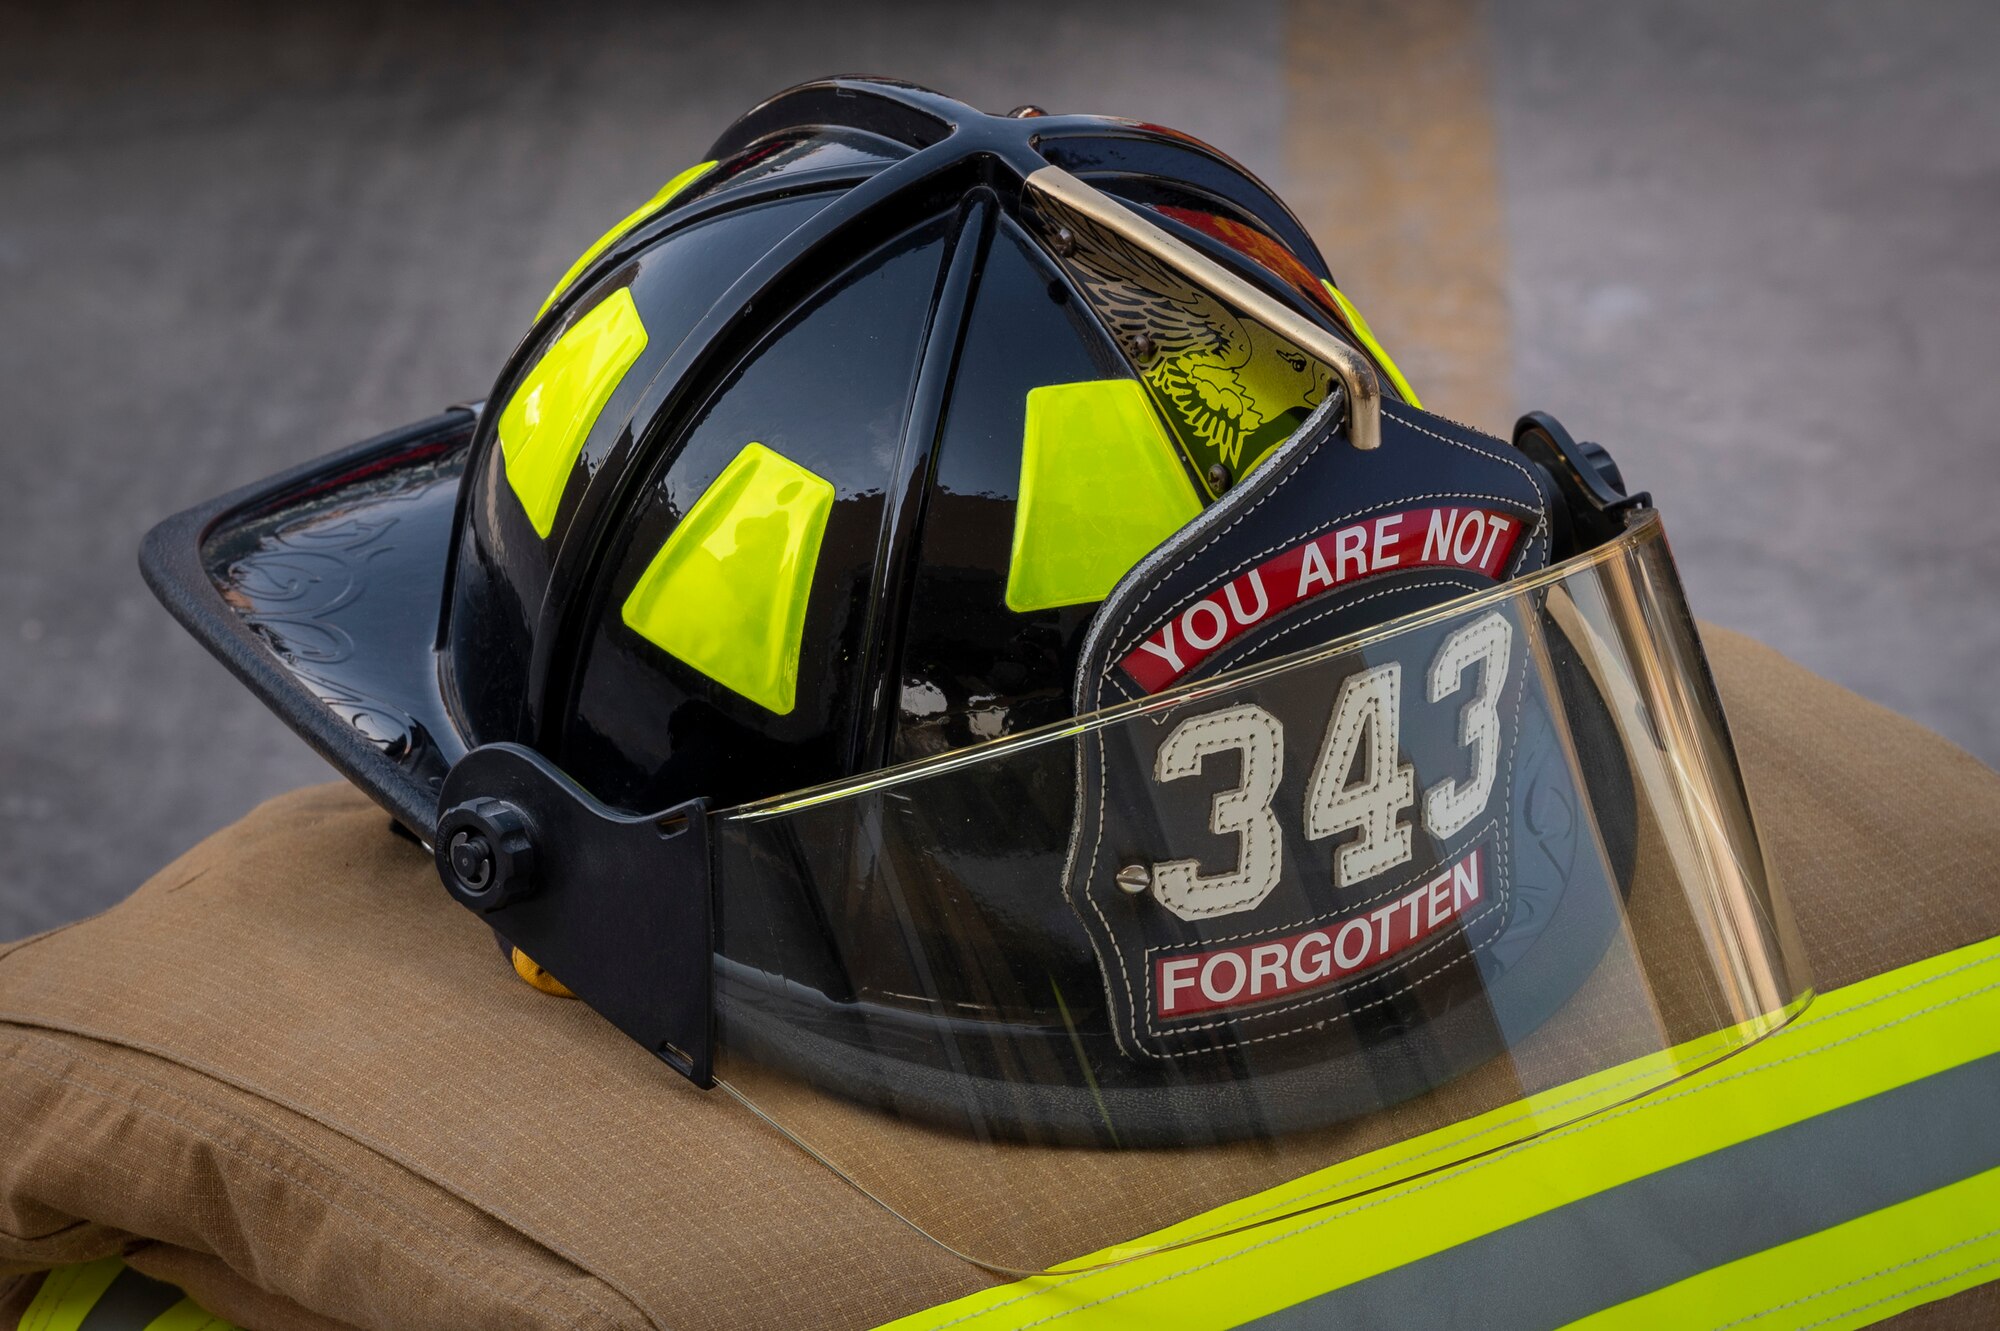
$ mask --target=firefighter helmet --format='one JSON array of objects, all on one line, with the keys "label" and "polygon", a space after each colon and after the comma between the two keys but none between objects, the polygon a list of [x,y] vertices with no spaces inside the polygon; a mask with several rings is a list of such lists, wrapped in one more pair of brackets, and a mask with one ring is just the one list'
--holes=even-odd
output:
[{"label": "firefighter helmet", "polygon": [[1638,1091],[1771,1027],[1804,992],[1657,520],[1604,456],[1537,415],[1504,441],[1426,413],[1286,207],[1221,152],[1162,127],[1095,116],[989,115],[906,84],[847,78],[797,87],[752,110],[564,274],[485,400],[168,521],[148,541],[146,569],[168,604],[337,764],[434,849],[445,885],[506,941],[699,1085],[717,1077],[810,1145],[855,1104],[988,1142],[1162,1147],[1282,1139],[1291,1172],[1342,1157],[1341,1124],[1454,1086],[1453,1115],[1485,1107],[1467,1072],[1504,1064],[1506,1096],[1651,1058],[1621,1086]]}]

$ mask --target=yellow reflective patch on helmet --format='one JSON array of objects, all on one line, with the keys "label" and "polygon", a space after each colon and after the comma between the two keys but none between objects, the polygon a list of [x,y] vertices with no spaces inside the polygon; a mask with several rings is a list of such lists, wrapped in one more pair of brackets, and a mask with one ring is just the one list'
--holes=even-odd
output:
[{"label": "yellow reflective patch on helmet", "polygon": [[657,553],[622,606],[623,622],[654,644],[728,688],[780,715],[793,711],[805,617],[822,537],[836,491],[828,481],[757,442],[747,445],[694,504]]},{"label": "yellow reflective patch on helmet", "polygon": [[566,271],[539,308],[536,316],[538,320],[582,272],[602,253],[624,235],[662,209],[687,187],[718,164],[714,161],[707,161],[688,168],[671,179],[649,200],[616,224],[587,249]]},{"label": "yellow reflective patch on helmet", "polygon": [[614,389],[648,342],[647,335],[628,288],[621,288],[579,319],[546,353],[520,384],[499,420],[498,431],[507,478],[538,535],[547,539],[565,487],[589,431]]},{"label": "yellow reflective patch on helmet", "polygon": [[1322,279],[1322,284],[1341,311],[1350,329],[1389,379],[1402,399],[1410,405],[1421,409],[1422,403],[1396,364],[1377,339],[1365,318],[1354,304],[1332,283]]},{"label": "yellow reflective patch on helmet", "polygon": [[1020,612],[1100,601],[1135,563],[1201,511],[1200,501],[1142,383],[1121,379],[1037,387],[1028,393],[1020,479],[1006,597],[1008,608]]}]

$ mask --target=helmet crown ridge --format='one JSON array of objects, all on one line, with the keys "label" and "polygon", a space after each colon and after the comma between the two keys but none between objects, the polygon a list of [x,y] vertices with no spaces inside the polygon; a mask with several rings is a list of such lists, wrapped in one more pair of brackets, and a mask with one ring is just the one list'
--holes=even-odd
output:
[{"label": "helmet crown ridge", "polygon": [[[1251,473],[1329,397],[1373,402],[1375,376],[1320,289],[1325,267],[1281,203],[1225,156],[1185,135],[1092,115],[991,116],[907,83],[845,77],[798,86],[755,108],[570,266],[490,398],[500,407],[476,441],[444,642],[466,733],[539,746],[607,800],[644,808],[696,794],[726,802],[755,798],[1058,719],[1089,614],[1134,564]],[[714,777],[714,755],[757,756]],[[1126,188],[1115,201],[1090,180]]]}]

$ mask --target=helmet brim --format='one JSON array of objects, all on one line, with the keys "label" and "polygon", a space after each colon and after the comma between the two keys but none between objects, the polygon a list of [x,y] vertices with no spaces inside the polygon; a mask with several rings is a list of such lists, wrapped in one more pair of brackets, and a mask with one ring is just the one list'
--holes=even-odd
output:
[{"label": "helmet brim", "polygon": [[435,823],[437,792],[444,774],[467,749],[444,695],[435,652],[462,476],[478,413],[461,406],[331,454],[173,516],[151,529],[140,549],[141,572],[170,613],[309,744],[417,836],[428,841]]}]

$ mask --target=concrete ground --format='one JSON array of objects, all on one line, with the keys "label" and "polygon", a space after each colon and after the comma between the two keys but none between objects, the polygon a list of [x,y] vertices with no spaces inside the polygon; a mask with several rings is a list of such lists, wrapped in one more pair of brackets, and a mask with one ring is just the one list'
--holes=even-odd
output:
[{"label": "concrete ground", "polygon": [[591,237],[699,153],[728,118],[781,86],[830,71],[893,72],[999,110],[1026,101],[1169,122],[1229,149],[1295,201],[1343,279],[1434,406],[1494,430],[1534,405],[1605,441],[1665,509],[1698,614],[1746,631],[2000,763],[2000,227],[2000,9],[1971,2],[1899,8],[1786,0],[1760,5],[1439,0],[1347,5],[1304,1],[1224,6],[1116,3],[995,7],[735,3],[722,19],[651,6],[415,7],[0,5],[0,470],[13,500],[0,539],[0,940],[110,905],[158,864],[269,794],[331,774],[168,619],[141,585],[131,556],[152,521],[225,489],[483,391],[552,280]]}]

